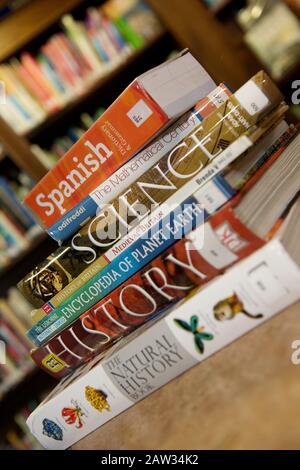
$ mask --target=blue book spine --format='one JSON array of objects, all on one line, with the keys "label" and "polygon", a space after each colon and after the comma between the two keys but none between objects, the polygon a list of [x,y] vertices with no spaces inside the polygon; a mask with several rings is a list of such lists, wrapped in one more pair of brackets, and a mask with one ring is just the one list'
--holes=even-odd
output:
[{"label": "blue book spine", "polygon": [[16,208],[16,215],[18,218],[18,213],[20,213],[23,221],[28,227],[29,228],[36,224],[36,222],[29,211],[24,207],[20,201],[16,196],[14,192],[6,180],[3,176],[0,176],[0,187],[6,195],[11,201],[12,205],[12,212],[14,207]]},{"label": "blue book spine", "polygon": [[57,222],[49,228],[47,229],[47,233],[55,240],[59,242],[67,239],[77,232],[81,225],[89,219],[95,216],[96,212],[99,207],[95,201],[89,196],[88,196],[73,208],[64,216]]},{"label": "blue book spine", "polygon": [[212,181],[215,186],[221,191],[222,191],[227,198],[230,199],[238,192],[233,188],[231,186],[222,175],[222,174],[215,176],[214,179]]},{"label": "blue book spine", "polygon": [[208,215],[196,198],[192,196],[187,199],[146,233],[146,235],[136,241],[89,281],[65,302],[40,321],[29,330],[28,336],[37,346],[41,346],[77,319],[83,313],[115,289],[180,239],[204,222]]},{"label": "blue book spine", "polygon": [[64,85],[57,74],[55,70],[45,55],[39,55],[41,56],[37,58],[41,66],[41,68],[43,72],[47,78],[54,86],[61,95],[65,94],[66,90],[66,89]]},{"label": "blue book spine", "polygon": [[27,112],[26,110],[20,103],[15,96],[11,94],[7,96],[7,99],[16,110],[22,117],[25,121],[32,121],[32,115]]},{"label": "blue book spine", "polygon": [[94,36],[91,38],[92,42],[92,43],[101,60],[106,63],[110,62],[110,60],[107,54],[103,48],[98,38]]}]

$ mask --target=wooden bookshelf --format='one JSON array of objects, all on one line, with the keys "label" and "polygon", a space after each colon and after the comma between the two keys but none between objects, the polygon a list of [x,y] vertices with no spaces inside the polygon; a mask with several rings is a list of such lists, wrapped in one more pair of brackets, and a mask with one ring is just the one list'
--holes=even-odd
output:
[{"label": "wooden bookshelf", "polygon": [[83,0],[33,0],[10,15],[0,23],[0,62],[4,61],[24,47],[37,36],[59,20],[61,16],[81,4]]},{"label": "wooden bookshelf", "polygon": [[61,122],[66,115],[72,113],[76,107],[86,101],[90,97],[97,92],[101,93],[101,89],[117,77],[122,75],[125,70],[130,67],[134,67],[135,63],[148,51],[159,46],[166,36],[166,32],[163,30],[158,34],[157,34],[140,49],[135,51],[114,68],[104,76],[97,79],[90,84],[86,86],[83,92],[78,95],[73,97],[62,109],[50,115],[42,122],[37,126],[27,132],[24,136],[25,137],[30,140],[42,132],[50,126],[57,122]]}]

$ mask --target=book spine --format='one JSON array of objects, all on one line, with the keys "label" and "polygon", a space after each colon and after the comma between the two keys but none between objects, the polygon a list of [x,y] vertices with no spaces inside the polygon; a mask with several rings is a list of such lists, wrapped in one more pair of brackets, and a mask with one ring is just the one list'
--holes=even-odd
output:
[{"label": "book spine", "polygon": [[64,15],[61,20],[62,24],[67,36],[77,47],[81,54],[87,61],[91,70],[98,71],[102,71],[102,65],[86,33],[86,30],[83,25],[75,21],[71,15]]},{"label": "book spine", "polygon": [[114,19],[114,24],[121,35],[134,49],[139,49],[144,46],[145,42],[144,38],[132,28],[126,20],[125,18],[121,17]]},{"label": "book spine", "polygon": [[9,184],[3,176],[0,176],[0,200],[2,196],[7,200],[10,205],[12,210],[27,228],[29,228],[33,225],[35,225],[35,221],[31,216],[28,210],[23,206],[13,190]]},{"label": "book spine", "polygon": [[[189,135],[187,139],[156,165],[151,171],[147,172],[147,177],[140,182],[115,201],[115,205],[110,208],[105,214],[101,214],[95,218],[74,237],[68,246],[61,250],[61,254],[55,252],[52,256],[53,262],[49,258],[45,264],[45,269],[49,269],[52,273],[53,278],[59,278],[60,290],[64,287],[90,264],[118,239],[117,234],[114,241],[105,231],[105,242],[100,238],[101,230],[108,226],[115,230],[125,211],[130,210],[130,200],[137,201],[150,210],[154,203],[158,204],[165,201],[190,179],[194,178],[195,190],[218,174],[228,164],[239,156],[245,143],[249,146],[257,139],[261,137],[271,124],[279,118],[285,109],[284,105],[279,107],[260,121],[259,125],[250,126],[251,122],[256,122],[258,115],[250,117],[250,123],[245,118],[242,112],[243,107],[239,104],[235,104],[235,113],[240,116],[240,124],[239,133],[245,131],[251,135],[251,142],[246,137],[231,148],[230,142],[236,138],[238,130],[232,128],[232,111],[223,104],[220,113],[216,110],[209,115],[194,132]],[[39,307],[43,305],[41,291],[46,301],[51,299],[57,292],[56,284],[42,287],[39,273],[43,274],[43,266],[38,267],[18,285],[30,302]],[[73,268],[66,275],[58,265],[69,261],[72,252],[75,256]],[[204,171],[202,176],[200,169],[210,163],[209,154],[214,160],[208,171]],[[228,151],[221,152],[229,144]],[[140,218],[136,217],[135,223],[139,222]],[[210,154],[213,148],[214,154]],[[198,174],[200,170],[201,179]]]},{"label": "book spine", "polygon": [[[81,286],[80,279],[83,279],[87,283],[95,273],[94,269],[102,269],[103,261],[109,262],[127,248],[136,240],[144,234],[148,226],[144,219],[141,224],[115,245],[101,258],[83,272],[83,268],[81,268],[81,277],[75,280],[76,264],[68,267],[68,259],[73,257],[68,255],[69,251],[65,248],[61,247],[61,252],[55,252],[52,258],[47,259],[44,265],[39,266],[22,281],[18,286],[30,302],[41,300],[40,294],[35,293],[42,291],[46,294],[44,298],[53,299],[45,305],[45,312],[50,312],[53,308],[52,302],[56,305],[57,299],[60,304],[63,299],[66,300],[66,294],[69,295]],[[168,198],[168,204],[163,205],[163,208],[158,207],[156,211],[152,212],[150,218],[151,224],[159,220],[171,211],[177,204],[184,201],[188,194],[192,194],[202,187],[219,173],[229,164],[249,147],[254,142],[245,136],[242,136],[214,159],[213,164],[206,167],[199,173],[187,184],[180,189],[173,192],[173,198]],[[53,276],[58,276],[60,283],[64,282],[64,288],[55,293],[49,289],[50,285],[42,286],[43,281],[39,279],[40,274],[43,275],[45,269],[50,270]],[[269,126],[278,116],[277,111],[265,118],[260,124],[261,128],[259,131],[255,125],[255,138],[261,137],[261,131],[267,132]],[[101,243],[99,238],[94,248],[99,247],[104,244],[107,250],[107,241]],[[62,269],[62,261],[70,274],[66,274]],[[92,226],[90,226],[90,233],[93,233]],[[97,230],[100,228],[97,221]],[[112,245],[111,240],[108,245]],[[103,226],[106,226],[107,220]],[[86,236],[84,239],[86,245]]]},{"label": "book spine", "polygon": [[110,177],[102,183],[83,200],[51,227],[47,231],[51,237],[58,241],[61,241],[68,238],[75,233],[83,222],[95,215],[98,209],[111,201],[115,198],[144,174],[175,147],[207,117],[208,113],[212,111],[212,107],[218,108],[230,95],[230,91],[223,85],[220,85],[217,89],[202,100],[202,106],[197,110],[193,110],[177,121],[161,136],[152,142],[141,152],[135,156]]},{"label": "book spine", "polygon": [[14,69],[8,64],[1,66],[0,73],[4,75],[4,81],[10,84],[14,91],[27,108],[37,120],[42,120],[45,116],[45,112],[39,104],[29,92],[26,87],[22,84],[17,75]]},{"label": "book spine", "polygon": [[[169,220],[173,218],[180,206],[185,207],[191,202],[190,198],[195,192],[194,199],[199,201],[197,191],[221,171],[238,156],[251,146],[251,141],[247,137],[243,136],[238,139],[216,158],[213,168],[209,166],[188,183],[175,192],[167,201],[168,202],[156,208],[153,212],[131,231],[116,243],[98,259],[77,279],[60,292],[40,309],[39,314],[42,314],[41,309],[48,313],[51,312],[58,302],[61,309],[61,303],[68,302],[68,298],[76,295],[80,285],[84,279],[85,283],[80,289],[80,291],[87,287],[107,270],[114,269],[111,264],[114,263],[119,271],[122,264],[121,257],[128,255],[129,260],[132,256],[132,251],[135,245],[139,245],[144,240],[149,240],[153,237],[157,236],[156,232],[160,230],[161,226],[164,228],[168,227]],[[135,260],[131,260],[133,270],[139,268]],[[202,189],[199,194],[202,201],[203,195]],[[226,199],[225,192],[223,195],[223,204]],[[172,242],[172,234],[169,234],[170,238],[169,242]],[[110,289],[117,287],[117,285],[111,285]],[[56,316],[56,312],[52,312],[52,317]],[[95,273],[95,271],[100,265],[100,270]],[[161,244],[156,248],[161,250]],[[163,233],[158,236],[166,237]],[[141,261],[146,262],[146,257]],[[109,263],[112,266],[104,266]],[[99,241],[97,245],[102,245]],[[107,241],[105,245],[107,249]],[[112,244],[110,240],[109,245]]]},{"label": "book spine", "polygon": [[51,64],[55,74],[56,74],[63,87],[62,95],[66,99],[72,93],[72,88],[69,82],[68,78],[65,73],[65,67],[64,62],[62,62],[60,57],[56,49],[53,45],[52,41],[50,39],[45,45],[41,47],[41,53],[45,56],[47,61]]},{"label": "book spine", "polygon": [[[143,87],[137,78],[117,99],[73,147],[66,154],[57,164],[35,187],[25,198],[25,202],[39,218],[47,228],[51,226],[66,212],[74,207],[102,182],[106,180],[137,152],[173,118],[171,110],[169,117],[159,104],[147,93],[147,88],[151,89],[151,85]],[[214,83],[206,73],[189,53],[177,59],[181,65],[192,64],[194,72],[199,71],[195,76],[195,85],[191,85],[190,89],[182,90],[182,94],[189,99],[183,100],[178,105],[181,109],[176,115],[186,111],[192,106],[194,101],[201,98],[214,89]],[[174,64],[174,74],[169,77],[171,81],[181,74]],[[154,78],[158,81],[160,75],[158,71]],[[157,99],[163,106],[163,100]],[[162,66],[162,74],[166,69]],[[192,89],[193,93],[188,90]]]},{"label": "book spine", "polygon": [[[60,386],[50,399],[35,410],[27,421],[30,430],[46,449],[63,449],[67,448],[153,392],[239,338],[299,299],[300,270],[284,249],[278,240],[273,240],[206,287],[200,290],[145,331],[105,359],[91,367],[76,380],[71,379]],[[71,400],[75,400],[79,409],[84,410],[81,427],[66,426],[62,411],[71,405]],[[49,423],[55,423],[56,434],[49,432]],[[98,407],[95,403],[94,397],[98,397]],[[128,364],[134,365],[129,371]]]},{"label": "book spine", "polygon": [[[53,276],[60,279],[61,289],[65,287],[84,270],[90,266],[94,259],[102,255],[105,250],[103,246],[98,245],[95,241],[98,236],[95,230],[101,215],[100,213],[88,223],[82,227],[78,233],[72,238],[65,247],[56,251],[42,263],[38,266],[21,281],[18,286],[27,299],[36,307],[40,307],[54,296],[57,291],[53,284],[54,289],[50,286],[43,286],[40,274],[46,269],[51,270]],[[159,169],[154,166],[144,173],[141,182],[155,181],[162,184],[165,183],[164,173],[170,173],[167,169],[169,155],[168,153],[159,161]],[[218,105],[221,98],[225,100],[227,95],[222,87],[217,89],[216,93],[212,93],[212,97],[201,99],[202,104],[196,114],[204,118]],[[175,172],[169,176],[173,179],[173,185],[169,191],[162,191],[156,195],[160,197],[161,202],[175,192],[177,185],[180,186],[186,181],[186,175],[181,175]],[[131,187],[132,192],[141,198],[140,202],[151,208],[152,203],[150,199],[144,195],[136,183],[135,188]],[[114,200],[115,213],[119,213],[119,206],[121,201],[121,197]],[[112,211],[107,222],[111,226],[117,220]],[[198,154],[190,156],[197,168],[199,167]],[[181,172],[185,173],[184,168],[189,172],[189,161],[181,168]],[[171,135],[165,134],[166,141],[164,145],[169,144],[171,140]],[[96,200],[98,204],[101,199],[101,195],[98,190]],[[174,160],[174,171],[180,162],[180,161]],[[118,185],[111,183],[112,188]],[[70,262],[72,257],[74,261]]]},{"label": "book spine", "polygon": [[[67,211],[71,209],[91,192],[90,179],[97,181],[97,186],[109,177],[124,163],[131,158],[140,147],[163,126],[168,122],[167,116],[145,95],[135,81],[104,113],[83,136],[65,155],[52,170],[42,179],[25,199],[25,203],[35,212],[46,228],[54,223]],[[141,133],[134,131],[135,126],[126,115],[132,108],[132,104],[143,100],[150,115],[146,120]],[[58,188],[59,184],[68,183],[66,177],[74,172],[82,183],[81,190],[76,192],[69,183],[69,192],[73,193],[72,197],[66,198]],[[120,117],[120,112],[127,140],[122,139],[123,145],[113,133],[118,132],[114,122],[117,116]],[[84,167],[84,173],[87,177],[80,173],[80,165]],[[52,200],[47,197],[45,193],[51,196]],[[127,111],[123,112],[124,106]]]},{"label": "book spine", "polygon": [[[12,80],[12,74],[11,74],[8,66],[1,65],[0,70],[0,77],[4,82],[6,87],[7,95],[12,95],[19,105],[25,112],[29,114],[32,123],[36,122],[39,117],[39,113],[38,113],[33,101],[30,96],[26,91],[20,84],[16,79]],[[29,118],[24,118],[27,120]]]},{"label": "book spine", "polygon": [[55,59],[55,65],[61,74],[64,78],[64,79],[72,89],[76,89],[78,82],[79,77],[77,77],[75,72],[73,68],[73,62],[70,61],[69,57],[70,56],[66,54],[65,49],[61,44],[60,40],[58,35],[54,35],[50,40],[48,45],[47,43],[44,50],[46,51],[48,47],[52,54],[53,62]]},{"label": "book spine", "polygon": [[173,211],[159,222],[145,234],[145,240],[139,239],[117,256],[106,266],[64,303],[55,309],[30,329],[28,333],[29,339],[34,342],[37,346],[41,346],[52,337],[78,318],[81,314],[116,288],[162,252],[175,243],[176,239],[180,238],[187,234],[202,222],[206,216],[205,211],[199,206],[198,201],[194,196],[185,200],[183,204],[178,205]]},{"label": "book spine", "polygon": [[55,102],[58,107],[57,97],[58,99],[58,94],[55,88],[52,84],[43,73],[37,60],[32,56],[26,52],[21,55],[21,61],[22,65],[26,68],[31,77],[34,78],[41,88],[45,90],[46,93],[48,93],[50,101],[52,99],[54,104]]},{"label": "book spine", "polygon": [[82,315],[70,326],[57,335],[44,346],[31,352],[31,356],[38,366],[57,379],[69,374],[72,369],[107,350],[114,342],[153,318],[163,314],[165,310],[184,297],[195,287],[204,285],[226,269],[263,246],[264,242],[257,237],[244,226],[235,215],[231,205],[227,205],[202,226],[193,231],[183,239],[176,242],[174,246],[161,255]]},{"label": "book spine", "polygon": [[37,56],[37,60],[40,65],[42,72],[55,89],[59,96],[62,101],[64,95],[66,91],[63,83],[53,67],[53,66],[48,59],[45,54],[40,54]]}]

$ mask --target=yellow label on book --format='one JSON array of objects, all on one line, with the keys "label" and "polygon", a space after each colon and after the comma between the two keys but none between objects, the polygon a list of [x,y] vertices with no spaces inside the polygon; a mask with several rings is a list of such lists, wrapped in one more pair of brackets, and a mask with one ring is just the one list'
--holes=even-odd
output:
[{"label": "yellow label on book", "polygon": [[45,357],[42,362],[43,365],[52,372],[55,373],[59,373],[65,366],[66,368],[66,363],[53,353],[51,353]]}]

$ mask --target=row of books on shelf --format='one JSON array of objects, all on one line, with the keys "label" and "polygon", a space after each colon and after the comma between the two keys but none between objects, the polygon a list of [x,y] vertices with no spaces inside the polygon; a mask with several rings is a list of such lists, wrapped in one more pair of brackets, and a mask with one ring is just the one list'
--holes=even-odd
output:
[{"label": "row of books on shelf", "polygon": [[30,248],[31,244],[42,234],[42,231],[35,221],[29,210],[23,205],[22,200],[33,184],[24,172],[12,172],[15,174],[9,174],[5,176],[0,176],[0,271],[7,267],[26,250]]},{"label": "row of books on shelf", "polygon": [[161,27],[158,21],[152,12],[142,0],[133,0],[129,2],[121,2],[117,0],[108,0],[97,7],[88,8],[84,20],[75,20],[71,14],[62,17],[61,22],[62,30],[51,36],[35,55],[27,51],[21,53],[19,58],[13,57],[8,63],[0,65],[0,80],[5,84],[6,94],[6,103],[0,106],[0,115],[19,133],[25,133],[43,121],[46,117],[62,108],[73,99],[86,91],[88,86],[107,74],[136,50],[141,48],[160,31]]},{"label": "row of books on shelf", "polygon": [[300,22],[296,15],[287,5],[293,6],[294,1],[286,2],[279,0],[273,0],[269,2],[260,1],[258,4],[250,3],[245,7],[239,10],[237,16],[237,21],[244,32],[244,38],[245,42],[267,69],[274,79],[280,80],[296,66],[300,63]]},{"label": "row of books on shelf", "polygon": [[[238,5],[230,0],[204,0],[204,2],[213,12],[217,13],[229,5],[232,11],[232,14],[236,19],[244,34],[244,40],[246,44],[258,58],[274,79],[279,80],[283,79],[293,68],[299,64],[300,58],[300,23],[298,17],[300,13],[298,0],[271,0],[269,1],[259,0],[255,2],[242,2]],[[247,3],[246,7],[243,3]]]},{"label": "row of books on shelf", "polygon": [[30,148],[44,166],[46,168],[50,170],[54,165],[83,135],[103,113],[105,109],[102,107],[98,107],[92,115],[86,112],[81,114],[77,125],[73,125],[68,128],[66,133],[54,139],[49,148],[44,148],[37,144],[32,144]]},{"label": "row of books on shelf", "polygon": [[56,449],[66,448],[169,381],[299,299],[300,262],[297,245],[299,227],[299,179],[298,150],[300,136],[297,127],[286,124],[285,114],[288,109],[279,90],[263,70],[233,93],[225,84],[217,85],[190,53],[186,52],[136,79],[29,194],[24,200],[52,235],[63,242],[58,249],[32,270],[17,286],[33,307],[28,337],[34,345],[30,355],[38,366],[62,382],[28,419],[29,428],[45,448]]},{"label": "row of books on shelf", "polygon": [[0,441],[0,450],[42,450],[42,447],[39,443],[29,431],[26,422],[30,415],[38,405],[38,401],[39,401],[43,398],[38,396],[38,399],[32,399],[21,408],[14,414],[12,422],[10,422],[7,429],[2,437]]},{"label": "row of books on shelf", "polygon": [[28,353],[30,349],[30,341],[27,340],[26,332],[29,326],[30,310],[30,305],[24,298],[16,288],[10,288],[7,293],[6,298],[0,298],[0,378],[0,398],[22,380],[34,367],[28,357]]}]

